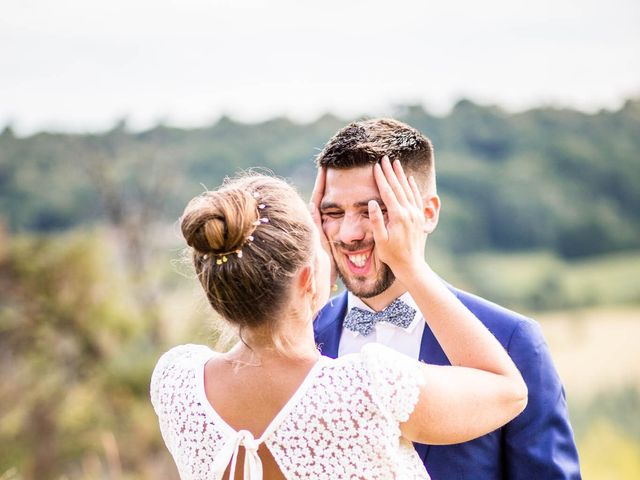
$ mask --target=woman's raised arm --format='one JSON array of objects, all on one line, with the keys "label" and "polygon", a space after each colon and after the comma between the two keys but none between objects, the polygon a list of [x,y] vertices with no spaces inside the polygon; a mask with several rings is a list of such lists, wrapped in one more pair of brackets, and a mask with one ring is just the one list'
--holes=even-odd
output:
[{"label": "woman's raised arm", "polygon": [[387,212],[386,222],[378,203],[372,200],[369,204],[369,215],[372,225],[377,253],[381,260],[389,266],[398,280],[405,286],[418,306],[432,331],[450,361],[451,366],[420,365],[424,380],[418,402],[410,418],[400,426],[406,438],[423,443],[442,444],[463,442],[490,432],[511,420],[525,408],[527,400],[527,387],[510,357],[494,336],[485,327],[450,291],[424,260],[425,234],[423,230],[424,217],[422,196],[413,178],[407,179],[399,162],[392,165],[386,157],[374,167],[374,175]]}]

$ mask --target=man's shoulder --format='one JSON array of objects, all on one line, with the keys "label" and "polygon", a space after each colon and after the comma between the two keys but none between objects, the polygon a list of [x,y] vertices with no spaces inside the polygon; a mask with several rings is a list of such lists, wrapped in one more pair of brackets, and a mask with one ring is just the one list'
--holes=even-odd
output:
[{"label": "man's shoulder", "polygon": [[450,289],[456,296],[498,339],[504,346],[508,348],[514,336],[535,343],[542,341],[542,334],[537,322],[531,318],[502,306],[484,298],[449,285]]}]

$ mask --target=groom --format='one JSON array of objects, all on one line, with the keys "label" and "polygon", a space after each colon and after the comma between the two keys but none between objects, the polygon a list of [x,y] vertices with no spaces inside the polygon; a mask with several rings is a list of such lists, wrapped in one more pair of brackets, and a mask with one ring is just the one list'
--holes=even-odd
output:
[{"label": "groom", "polygon": [[[424,232],[428,235],[437,227],[441,201],[437,195],[432,144],[428,139],[412,127],[392,119],[378,119],[353,123],[340,130],[326,145],[318,157],[319,172],[312,198],[314,217],[331,249],[336,270],[348,290],[330,301],[320,312],[314,324],[316,340],[324,355],[335,357],[358,351],[368,342],[382,343],[410,356],[432,364],[448,365],[448,360],[404,285],[399,283],[388,266],[378,260],[368,215],[368,201],[375,198],[382,205],[371,167],[386,155],[392,160],[399,159],[408,175],[414,175],[424,199]],[[461,302],[480,319],[508,351],[527,383],[529,394],[528,406],[521,415],[500,429],[470,442],[448,446],[414,445],[433,480],[467,479],[471,480],[524,479],[530,480],[581,479],[578,457],[568,416],[564,391],[538,323],[469,293],[450,287]],[[410,308],[402,308],[405,316],[387,311],[377,315],[398,298]]]}]

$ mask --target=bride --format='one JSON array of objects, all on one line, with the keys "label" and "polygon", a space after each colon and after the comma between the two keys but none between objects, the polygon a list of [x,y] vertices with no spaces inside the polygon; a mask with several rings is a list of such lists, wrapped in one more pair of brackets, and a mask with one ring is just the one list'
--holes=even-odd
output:
[{"label": "bride", "polygon": [[184,345],[172,348],[159,359],[151,379],[151,399],[159,420],[162,435],[183,479],[407,479],[429,479],[428,473],[412,447],[412,441],[434,444],[463,442],[490,432],[517,416],[526,407],[527,391],[520,374],[502,347],[477,319],[450,293],[424,260],[422,230],[420,224],[421,198],[412,178],[406,179],[403,169],[375,166],[375,175],[387,213],[386,222],[377,201],[371,201],[368,207],[378,254],[411,293],[454,366],[428,366],[378,344],[367,345],[361,352],[334,360],[321,356],[314,342],[312,318],[328,299],[331,281],[330,262],[305,204],[290,185],[274,177],[250,174],[226,182],[217,190],[203,193],[188,204],[182,218],[182,232],[191,249],[195,270],[211,307],[236,328],[241,341],[224,354],[200,345]]}]

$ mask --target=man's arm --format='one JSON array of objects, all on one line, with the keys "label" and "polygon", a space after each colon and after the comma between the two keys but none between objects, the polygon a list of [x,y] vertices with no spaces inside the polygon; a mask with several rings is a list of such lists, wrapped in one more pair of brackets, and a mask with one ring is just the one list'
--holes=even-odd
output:
[{"label": "man's arm", "polygon": [[528,387],[529,399],[526,410],[503,428],[504,462],[507,478],[511,480],[539,478],[547,480],[566,479],[577,480],[581,478],[578,455],[568,414],[564,390],[539,326],[534,322],[522,321],[514,333],[508,347],[508,351],[519,369]]}]

